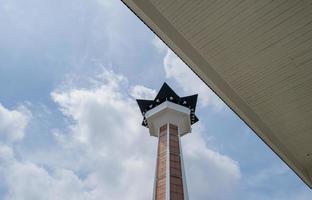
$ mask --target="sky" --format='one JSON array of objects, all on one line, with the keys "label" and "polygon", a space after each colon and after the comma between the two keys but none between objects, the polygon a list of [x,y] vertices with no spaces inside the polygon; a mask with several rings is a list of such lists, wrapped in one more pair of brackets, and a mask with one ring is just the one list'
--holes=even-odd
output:
[{"label": "sky", "polygon": [[134,200],[152,199],[152,193],[156,159],[157,139],[149,136],[148,129],[141,126],[142,117],[135,100],[137,98],[153,98],[165,80],[180,96],[199,94],[196,114],[200,121],[193,125],[193,132],[181,138],[190,199],[199,200],[251,199],[256,200],[305,200],[312,199],[312,192],[244,123],[160,40],[120,1],[112,0],[27,0],[0,0],[0,181],[0,199],[9,200],[117,200],[121,199]]}]

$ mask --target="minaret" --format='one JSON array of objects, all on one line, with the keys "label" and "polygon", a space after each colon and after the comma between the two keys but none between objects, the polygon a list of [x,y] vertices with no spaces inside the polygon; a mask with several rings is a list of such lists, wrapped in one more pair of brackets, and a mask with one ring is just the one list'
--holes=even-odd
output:
[{"label": "minaret", "polygon": [[185,176],[181,146],[180,137],[191,132],[191,125],[197,122],[198,119],[195,115],[195,110],[197,99],[197,94],[192,96],[180,97],[165,83],[164,83],[154,100],[148,100],[136,99],[143,116],[143,120],[142,125],[148,128],[150,135],[158,138],[158,145],[156,169],[155,179],[154,183],[153,200],[188,200],[188,194],[186,180]]}]

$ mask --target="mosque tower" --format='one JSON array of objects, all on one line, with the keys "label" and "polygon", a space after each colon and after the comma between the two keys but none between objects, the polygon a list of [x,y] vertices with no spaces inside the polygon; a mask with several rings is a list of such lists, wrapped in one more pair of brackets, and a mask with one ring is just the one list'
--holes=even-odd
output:
[{"label": "mosque tower", "polygon": [[191,132],[191,125],[199,121],[195,114],[195,111],[198,94],[195,95],[180,97],[165,83],[164,83],[154,100],[150,100],[136,99],[143,116],[143,120],[142,125],[148,128],[150,135],[158,138],[158,144],[156,168],[153,195],[153,200],[188,200],[188,193],[185,175],[180,138],[181,137]]}]

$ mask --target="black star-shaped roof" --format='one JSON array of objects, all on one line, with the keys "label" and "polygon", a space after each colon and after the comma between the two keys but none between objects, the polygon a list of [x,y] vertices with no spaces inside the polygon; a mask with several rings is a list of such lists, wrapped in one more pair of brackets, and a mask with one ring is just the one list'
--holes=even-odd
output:
[{"label": "black star-shaped roof", "polygon": [[148,127],[147,121],[145,117],[145,113],[151,109],[166,101],[169,101],[180,105],[188,108],[191,110],[190,117],[191,124],[197,123],[198,119],[195,114],[195,112],[197,100],[198,95],[197,94],[189,96],[181,97],[180,97],[171,89],[167,83],[164,83],[158,93],[154,100],[149,100],[137,99],[137,102],[143,116],[143,120],[142,125],[146,127]]}]

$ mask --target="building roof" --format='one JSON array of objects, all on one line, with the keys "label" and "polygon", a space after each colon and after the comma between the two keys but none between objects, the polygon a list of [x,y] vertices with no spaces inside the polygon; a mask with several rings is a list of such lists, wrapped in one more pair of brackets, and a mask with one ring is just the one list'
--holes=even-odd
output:
[{"label": "building roof", "polygon": [[143,117],[142,125],[146,127],[148,127],[148,123],[145,116],[146,112],[156,107],[166,101],[168,101],[185,107],[190,109],[190,119],[191,125],[197,122],[198,120],[197,116],[195,114],[197,99],[198,95],[197,94],[189,96],[181,97],[176,94],[167,83],[163,83],[163,84],[155,98],[152,100],[136,99]]},{"label": "building roof", "polygon": [[260,1],[201,1],[196,3],[192,1],[138,0],[122,0],[126,5],[145,23],[218,95],[280,158],[311,188],[312,184],[312,57],[312,4],[308,1],[272,1],[268,0]]}]

